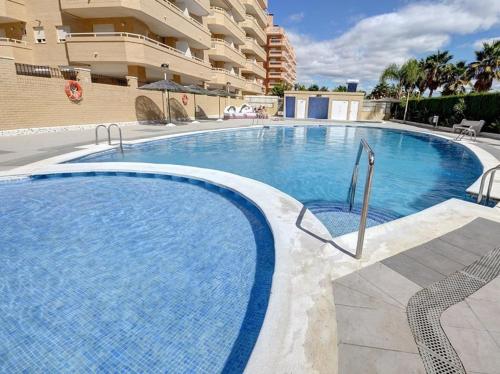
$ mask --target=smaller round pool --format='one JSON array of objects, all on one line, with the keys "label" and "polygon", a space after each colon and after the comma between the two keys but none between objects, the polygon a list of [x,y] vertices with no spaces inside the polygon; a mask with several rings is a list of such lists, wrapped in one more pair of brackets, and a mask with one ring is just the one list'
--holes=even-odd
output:
[{"label": "smaller round pool", "polygon": [[267,309],[274,268],[274,247],[272,233],[259,210],[237,194],[203,183],[161,176],[128,174],[63,175],[0,184],[0,355],[0,372],[146,372],[193,373],[242,372],[254,347]]}]

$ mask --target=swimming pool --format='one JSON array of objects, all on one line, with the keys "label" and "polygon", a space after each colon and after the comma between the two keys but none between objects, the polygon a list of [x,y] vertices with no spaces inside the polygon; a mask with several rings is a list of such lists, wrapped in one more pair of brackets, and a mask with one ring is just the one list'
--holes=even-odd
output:
[{"label": "swimming pool", "polygon": [[273,237],[264,217],[258,209],[236,193],[195,180],[149,174],[123,173],[79,173],[37,177],[25,181],[0,183],[0,371],[5,372],[163,372],[182,373],[205,372],[242,372],[257,340],[267,308],[275,263]]},{"label": "swimming pool", "polygon": [[[300,201],[316,213],[334,236],[355,230],[359,220],[345,211],[345,204],[354,162],[360,140],[365,137],[377,156],[370,208],[370,226],[415,213],[451,198],[467,199],[465,190],[482,174],[482,165],[476,156],[465,147],[450,140],[426,134],[378,128],[333,126],[273,126],[268,128],[258,128],[200,133],[174,137],[163,140],[134,145],[126,149],[125,153],[109,152],[86,157],[75,162],[101,162],[118,161],[179,164],[221,170],[258,180],[277,188]],[[363,188],[366,162],[363,157],[361,167],[359,189]],[[355,210],[361,206],[362,193],[358,192]]]}]

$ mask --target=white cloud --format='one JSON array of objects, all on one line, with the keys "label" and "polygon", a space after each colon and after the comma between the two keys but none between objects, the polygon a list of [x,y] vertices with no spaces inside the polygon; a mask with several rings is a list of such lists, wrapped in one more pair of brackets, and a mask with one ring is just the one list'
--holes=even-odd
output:
[{"label": "white cloud", "polygon": [[484,43],[491,43],[495,41],[500,40],[500,36],[496,37],[486,39],[482,39],[475,41],[473,45],[476,50],[482,49]]},{"label": "white cloud", "polygon": [[291,14],[288,18],[288,21],[293,23],[297,23],[301,22],[304,18],[305,17],[305,13],[304,12],[300,12],[300,13]]},{"label": "white cloud", "polygon": [[445,48],[454,33],[464,35],[491,28],[500,23],[500,0],[443,0],[430,2],[419,2],[410,4],[393,12],[365,18],[355,24],[351,29],[339,36],[328,40],[315,40],[304,34],[290,32],[290,38],[296,50],[298,63],[298,81],[317,79],[332,81],[344,81],[350,78],[359,78],[364,87],[371,85],[377,80],[382,70],[390,63],[400,64],[412,56]]}]

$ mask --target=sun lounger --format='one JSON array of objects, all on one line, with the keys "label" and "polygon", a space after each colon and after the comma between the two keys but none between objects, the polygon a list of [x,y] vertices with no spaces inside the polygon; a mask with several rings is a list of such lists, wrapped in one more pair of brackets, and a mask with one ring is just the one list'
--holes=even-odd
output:
[{"label": "sun lounger", "polygon": [[459,141],[463,139],[467,134],[472,139],[476,140],[477,136],[481,131],[485,124],[485,120],[477,121],[471,121],[463,119],[460,124],[453,125],[453,132],[459,132],[459,133],[455,140]]}]

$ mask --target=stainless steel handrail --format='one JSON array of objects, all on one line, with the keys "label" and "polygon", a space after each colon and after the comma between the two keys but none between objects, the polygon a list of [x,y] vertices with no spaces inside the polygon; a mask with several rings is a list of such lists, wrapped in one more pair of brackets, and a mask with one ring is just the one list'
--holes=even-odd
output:
[{"label": "stainless steel handrail", "polygon": [[119,135],[119,144],[121,152],[123,153],[123,140],[121,127],[116,124],[111,124],[107,127],[108,137],[108,144],[111,145],[111,129],[112,127],[116,127],[118,129]]},{"label": "stainless steel handrail", "polygon": [[101,124],[101,125],[96,126],[95,131],[95,144],[98,145],[99,143],[99,139],[98,134],[99,128],[105,128],[103,129],[107,130],[107,127],[105,125]]},{"label": "stainless steel handrail", "polygon": [[497,166],[486,171],[482,177],[478,194],[477,203],[479,204],[482,202],[484,194],[483,194],[486,181],[487,177],[491,174],[488,186],[486,197],[486,203],[489,203],[490,199],[491,192],[496,172],[496,171],[500,170],[500,165],[497,165]]},{"label": "stainless steel handrail", "polygon": [[369,202],[371,191],[375,161],[375,154],[365,139],[361,139],[355,164],[352,176],[348,195],[349,211],[352,211],[355,199],[359,170],[359,164],[363,151],[366,151],[368,158],[368,167],[363,200],[363,204],[360,221],[355,259],[360,259],[362,256],[366,226],[368,214]]},{"label": "stainless steel handrail", "polygon": [[111,128],[115,126],[118,130],[119,134],[119,144],[121,152],[123,153],[123,140],[122,131],[119,125],[115,124],[111,124],[107,126],[103,124],[101,124],[95,127],[95,144],[98,145],[99,143],[99,130],[100,128],[104,128],[107,132],[108,138],[108,145],[112,145],[111,138]]}]

